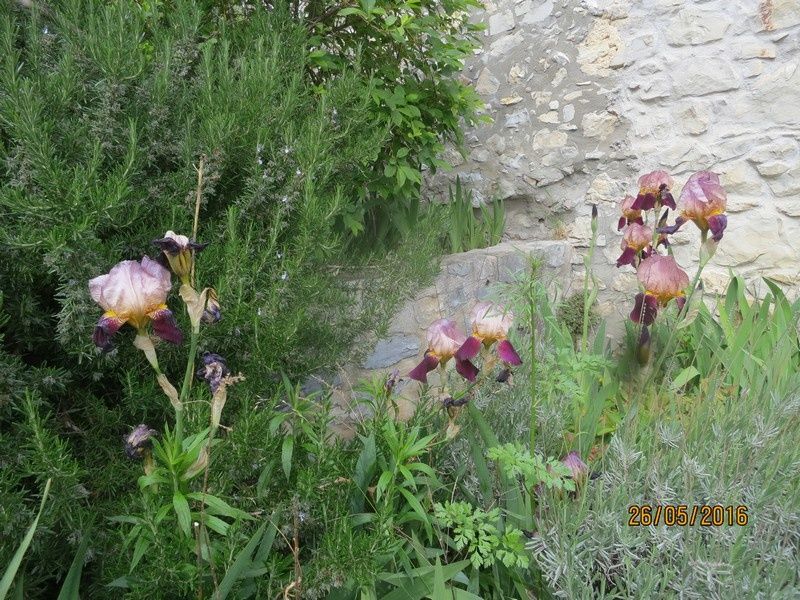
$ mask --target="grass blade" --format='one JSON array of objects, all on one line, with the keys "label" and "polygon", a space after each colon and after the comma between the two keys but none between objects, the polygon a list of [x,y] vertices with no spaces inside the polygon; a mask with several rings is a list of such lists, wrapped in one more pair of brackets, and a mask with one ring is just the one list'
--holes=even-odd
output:
[{"label": "grass blade", "polygon": [[26,552],[31,543],[48,496],[52,479],[48,479],[46,483],[37,515],[29,528],[6,569],[0,584],[0,600],[4,600],[9,591]]}]

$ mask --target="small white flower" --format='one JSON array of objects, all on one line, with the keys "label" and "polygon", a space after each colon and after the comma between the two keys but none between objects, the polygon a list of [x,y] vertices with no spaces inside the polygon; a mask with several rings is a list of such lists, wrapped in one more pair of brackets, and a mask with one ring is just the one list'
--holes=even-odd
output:
[{"label": "small white flower", "polygon": [[289,154],[291,153],[291,149],[289,146],[285,146],[283,149],[284,154],[288,155]]},{"label": "small white flower", "polygon": [[281,259],[283,258],[283,254],[281,252],[277,252],[276,254],[276,258],[280,260]]},{"label": "small white flower", "polygon": [[281,276],[281,279],[285,281],[286,280],[288,279],[288,273],[284,271]]},{"label": "small white flower", "polygon": [[298,176],[298,177],[302,175],[302,171],[298,168],[296,171],[296,176]]},{"label": "small white flower", "polygon": [[257,162],[259,165],[263,165],[263,161],[261,157],[260,156],[257,160]]},{"label": "small white flower", "polygon": [[288,196],[283,196],[282,198],[282,202],[285,204],[288,204]]}]

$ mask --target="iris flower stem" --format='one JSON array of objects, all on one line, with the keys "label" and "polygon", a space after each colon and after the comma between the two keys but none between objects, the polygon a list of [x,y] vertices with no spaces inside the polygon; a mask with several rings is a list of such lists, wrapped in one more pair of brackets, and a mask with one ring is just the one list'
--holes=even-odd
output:
[{"label": "iris flower stem", "polygon": [[591,267],[593,259],[597,236],[597,231],[595,226],[592,236],[589,249],[586,257],[584,261],[585,272],[584,281],[583,292],[584,308],[583,312],[582,335],[581,348],[582,352],[586,353],[588,349],[588,330],[590,307],[591,309],[589,294],[589,283]]},{"label": "iris flower stem", "polygon": [[537,415],[538,405],[536,385],[537,381],[536,338],[536,303],[534,279],[536,275],[536,270],[535,265],[532,265],[529,284],[528,295],[528,302],[530,337],[530,362],[531,360],[529,380],[531,404],[529,422],[529,440],[531,453],[535,452],[535,447],[537,424]]},{"label": "iris flower stem", "polygon": [[[690,285],[689,293],[683,307],[679,309],[676,318],[680,319],[685,312],[688,311],[692,298],[696,290],[703,271],[708,261],[701,258],[698,269]],[[645,388],[649,385],[650,380],[661,367],[666,359],[671,353],[677,327],[672,327],[668,338],[663,350],[660,354],[659,358],[647,379]],[[706,242],[707,236],[707,231],[701,231],[701,247]]]},{"label": "iris flower stem", "polygon": [[189,354],[187,361],[187,365],[180,394],[180,408],[176,409],[176,426],[175,430],[177,442],[182,443],[183,431],[183,406],[191,388],[192,377],[194,372],[195,357],[198,345],[199,331],[193,328],[191,335]]}]

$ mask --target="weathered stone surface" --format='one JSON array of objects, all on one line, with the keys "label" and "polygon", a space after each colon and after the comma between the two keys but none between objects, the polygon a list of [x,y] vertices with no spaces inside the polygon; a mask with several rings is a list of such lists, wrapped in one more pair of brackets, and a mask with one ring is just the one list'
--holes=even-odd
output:
[{"label": "weathered stone surface", "polygon": [[688,96],[701,96],[712,93],[738,89],[741,85],[741,81],[730,63],[722,59],[713,58],[702,60],[692,59],[684,62],[676,67],[673,72],[673,77],[678,95],[683,97]]},{"label": "weathered stone surface", "polygon": [[693,6],[688,6],[680,11],[667,28],[666,33],[669,43],[677,46],[702,44],[721,39],[730,25],[730,19],[720,10],[706,10]]},{"label": "weathered stone surface", "polygon": [[530,116],[528,110],[523,108],[505,116],[504,126],[508,128],[516,128],[530,123]]},{"label": "weathered stone surface", "polygon": [[533,2],[526,2],[527,7],[524,12],[517,12],[516,14],[522,18],[522,24],[526,25],[530,25],[541,22],[548,17],[552,13],[554,6],[554,2],[551,0],[533,0]]},{"label": "weathered stone surface", "polygon": [[548,129],[542,129],[535,134],[533,140],[533,147],[536,149],[544,149],[557,148],[565,145],[568,138],[567,134],[561,131],[551,131]]},{"label": "weathered stone surface", "polygon": [[794,26],[800,24],[800,3],[796,0],[761,0],[759,6],[759,10],[763,28],[768,31],[777,30]]},{"label": "weathered stone surface", "polygon": [[[763,273],[774,273],[790,282],[791,269],[800,270],[800,158],[800,0],[743,1],[627,0],[492,0],[481,20],[494,25],[494,32],[464,69],[483,97],[494,123],[468,132],[469,159],[452,174],[436,176],[446,182],[459,175],[480,173],[470,184],[482,199],[506,198],[508,240],[527,240],[557,237],[573,250],[569,258],[579,276],[589,228],[587,204],[597,204],[603,244],[595,254],[595,274],[609,287],[597,298],[602,305],[625,307],[611,312],[619,327],[626,316],[630,292],[615,278],[634,275],[632,269],[615,269],[621,237],[616,230],[620,202],[626,193],[635,193],[638,175],[657,168],[667,169],[677,178],[676,197],[690,173],[706,168],[718,172],[728,192],[729,228],[707,270],[712,277],[731,266],[753,283]],[[687,224],[673,239],[676,256],[690,268],[697,264],[699,238],[696,227]],[[431,188],[438,198],[446,198],[446,185]],[[463,303],[470,297],[463,286],[456,285]]]},{"label": "weathered stone surface", "polygon": [[584,41],[579,45],[578,62],[583,72],[588,75],[601,76],[608,76],[611,72],[611,66],[617,53],[622,46],[622,39],[616,26],[610,19],[603,18],[595,20],[593,25]]},{"label": "weathered stone surface", "polygon": [[602,113],[596,113],[594,112],[585,114],[582,119],[581,124],[583,131],[583,135],[588,138],[592,138],[596,137],[602,140],[610,136],[614,131],[614,129],[619,120],[616,116],[606,112]]},{"label": "weathered stone surface", "polygon": [[768,180],[769,187],[774,195],[778,197],[787,197],[800,195],[800,167],[795,167],[789,171],[785,172],[782,177]]},{"label": "weathered stone surface", "polygon": [[398,335],[386,340],[380,340],[375,346],[372,353],[364,362],[364,368],[371,369],[390,367],[405,358],[415,356],[419,350],[419,341],[417,337],[410,335]]},{"label": "weathered stone surface", "polygon": [[510,12],[504,12],[489,16],[489,33],[493,36],[512,30],[515,26],[514,15]]},{"label": "weathered stone surface", "polygon": [[612,209],[625,198],[625,185],[614,179],[608,173],[602,173],[594,178],[586,194],[586,199],[589,204],[606,204]]},{"label": "weathered stone surface", "polygon": [[494,94],[498,91],[500,84],[488,68],[484,68],[479,75],[475,88],[478,93],[484,95],[490,95]]}]

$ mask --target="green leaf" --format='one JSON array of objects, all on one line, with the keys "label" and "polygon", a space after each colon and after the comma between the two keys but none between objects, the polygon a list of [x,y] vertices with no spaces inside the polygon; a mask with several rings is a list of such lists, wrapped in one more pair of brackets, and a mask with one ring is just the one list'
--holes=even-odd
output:
[{"label": "green leaf", "polygon": [[236,519],[252,520],[254,518],[249,513],[233,507],[221,499],[213,495],[200,492],[187,493],[187,498],[204,503],[210,513],[221,515]]},{"label": "green leaf", "polygon": [[186,498],[178,491],[176,491],[173,496],[173,507],[175,511],[180,529],[188,538],[191,534],[191,512]]},{"label": "green leaf", "polygon": [[0,600],[4,600],[14,580],[16,574],[22,562],[24,555],[31,543],[38,525],[49,491],[52,479],[47,479],[37,515],[29,527],[22,541],[5,570],[2,580],[0,580]]},{"label": "green leaf", "polygon": [[80,600],[79,591],[82,571],[86,554],[88,548],[89,538],[88,532],[84,532],[80,543],[60,591],[57,600]]},{"label": "green leaf", "polygon": [[216,597],[219,600],[224,600],[230,592],[245,570],[250,568],[252,556],[263,535],[265,529],[270,522],[264,521],[248,542],[246,546],[237,554],[236,558],[220,583]]},{"label": "green leaf", "polygon": [[142,534],[138,537],[134,546],[134,550],[129,572],[130,574],[134,570],[150,546],[150,541],[146,534]]},{"label": "green leaf", "polygon": [[287,435],[284,439],[282,445],[281,455],[282,467],[287,479],[290,477],[294,441],[294,437],[291,435]]},{"label": "green leaf", "polygon": [[440,560],[437,558],[434,570],[433,593],[430,597],[433,600],[447,600],[448,598],[452,598],[452,593],[448,593]]},{"label": "green leaf", "polygon": [[672,390],[676,390],[688,383],[691,380],[701,373],[693,366],[691,365],[685,368],[677,375],[673,381],[670,386]]}]

